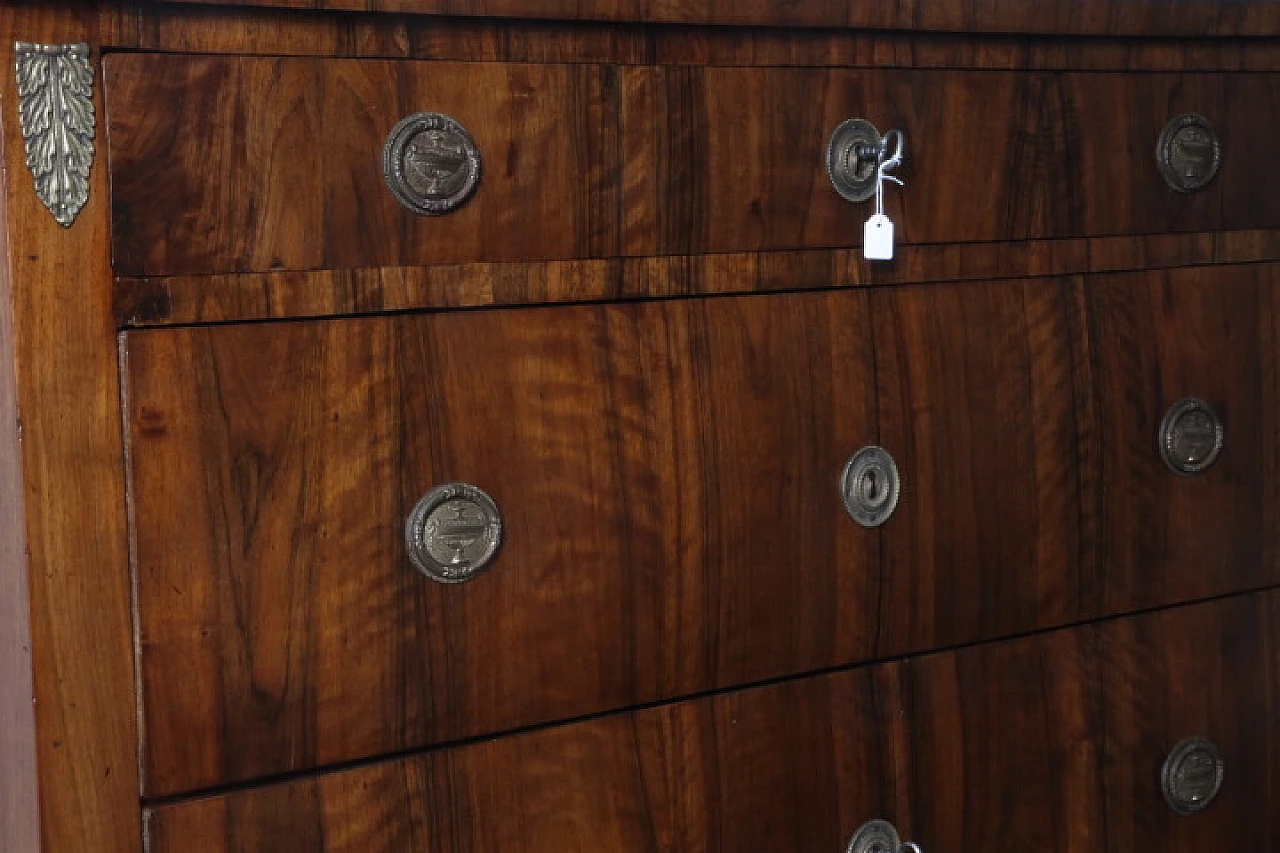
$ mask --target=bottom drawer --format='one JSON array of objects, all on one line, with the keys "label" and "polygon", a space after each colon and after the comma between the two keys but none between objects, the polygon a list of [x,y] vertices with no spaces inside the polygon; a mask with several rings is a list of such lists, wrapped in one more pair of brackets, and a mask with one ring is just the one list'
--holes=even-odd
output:
[{"label": "bottom drawer", "polygon": [[[1280,850],[1280,782],[1269,768],[1280,767],[1280,592],[1251,595],[627,713],[254,789],[148,809],[146,828],[150,853],[473,851],[792,851],[841,853],[854,831],[867,819],[885,818],[929,853],[1106,850]],[[1209,739],[1221,754],[1226,779],[1215,799],[1194,815],[1175,814],[1162,789],[1162,768],[1175,745],[1190,735]],[[1184,764],[1178,788],[1192,806],[1213,781],[1213,766]]]}]

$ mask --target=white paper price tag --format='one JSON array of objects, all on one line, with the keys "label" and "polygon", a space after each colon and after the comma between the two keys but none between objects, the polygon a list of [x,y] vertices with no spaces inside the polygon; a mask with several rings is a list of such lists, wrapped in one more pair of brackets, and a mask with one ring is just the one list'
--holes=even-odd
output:
[{"label": "white paper price tag", "polygon": [[877,213],[868,220],[864,229],[864,257],[869,260],[892,260],[894,256],[894,225],[887,215]]}]

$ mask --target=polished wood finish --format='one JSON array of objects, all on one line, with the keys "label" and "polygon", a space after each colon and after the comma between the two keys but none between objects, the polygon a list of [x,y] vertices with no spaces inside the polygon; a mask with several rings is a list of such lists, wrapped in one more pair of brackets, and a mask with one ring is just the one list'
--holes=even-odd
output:
[{"label": "polished wood finish", "polygon": [[[948,280],[986,281],[972,308],[983,316],[1009,316],[1019,349],[1017,372],[1051,375],[1037,366],[1035,343],[1090,347],[1074,387],[1090,389],[1074,413],[1081,427],[1079,566],[1061,564],[1091,583],[1074,606],[1047,585],[1041,559],[1072,550],[1053,530],[1038,531],[1034,582],[1048,593],[1034,607],[1079,618],[1275,583],[1274,304],[1271,268],[1194,271],[1056,281],[1068,328],[1046,336],[1029,312],[1044,296],[1025,282],[993,280],[1275,260],[1273,159],[1265,136],[1277,109],[1273,76],[1216,72],[1280,72],[1277,5],[1086,0],[1082,5],[993,0],[985,3],[721,3],[721,11],[749,15],[852,14],[834,29],[538,21],[391,13],[393,6],[338,13],[306,0],[307,9],[158,3],[149,0],[23,0],[0,9],[0,126],[4,129],[0,244],[0,849],[5,853],[139,853],[143,845],[117,339],[117,328],[418,309],[769,292],[755,299],[771,307],[779,291]],[[265,719],[273,701],[302,697],[283,715],[299,725],[264,748],[269,761],[298,748],[307,765],[366,750],[344,772],[291,777],[287,784],[213,791],[221,797],[148,801],[146,835],[159,850],[428,848],[440,837],[446,846],[664,850],[835,849],[862,818],[883,814],[931,849],[1201,849],[1224,846],[1276,851],[1275,606],[1272,594],[874,669],[706,699],[375,764],[375,750],[410,748],[401,718],[423,733],[440,709],[423,710],[424,697],[462,682],[421,647],[405,650],[420,625],[455,638],[467,610],[443,611],[407,576],[393,579],[414,591],[388,604],[389,596],[337,600],[347,616],[357,608],[404,617],[387,634],[356,623],[345,636],[297,628],[334,623],[288,583],[299,578],[355,585],[333,562],[284,564],[271,550],[352,555],[353,564],[382,566],[387,577],[401,512],[445,466],[451,446],[409,459],[403,475],[360,496],[361,479],[386,471],[389,457],[410,446],[407,432],[347,470],[329,463],[307,469],[314,479],[297,481],[294,461],[317,453],[287,431],[298,425],[315,430],[325,413],[342,416],[323,433],[351,460],[368,437],[352,426],[354,414],[394,397],[399,425],[444,423],[419,385],[405,386],[405,374],[355,375],[362,358],[411,366],[416,376],[425,370],[428,337],[402,331],[438,321],[389,319],[385,338],[363,332],[364,347],[345,357],[335,348],[345,337],[298,331],[268,347],[276,357],[265,377],[229,387],[261,386],[302,376],[339,376],[351,381],[283,386],[276,395],[302,412],[289,424],[262,399],[263,414],[241,422],[242,413],[259,411],[239,398],[236,419],[222,425],[243,439],[237,465],[213,469],[200,488],[168,492],[171,514],[212,493],[228,513],[221,528],[256,547],[240,566],[267,565],[277,572],[218,589],[215,604],[230,601],[258,620],[233,640],[200,633],[221,622],[169,623],[178,641],[229,649],[228,683]],[[123,238],[122,219],[112,217],[111,112],[100,97],[92,196],[76,225],[59,228],[33,195],[15,116],[13,41],[89,42],[101,83],[103,53],[223,54],[199,61],[277,69],[291,62],[389,68],[383,78],[416,79],[416,66],[384,60],[438,60],[423,75],[455,62],[530,63],[565,81],[535,156],[593,154],[615,146],[621,159],[622,89],[609,81],[667,75],[690,88],[658,92],[681,109],[684,133],[650,129],[644,158],[671,151],[735,150],[698,112],[721,115],[734,105],[706,88],[710,75],[758,75],[765,87],[740,93],[746,114],[773,116],[757,96],[774,95],[790,128],[814,124],[789,81],[794,72],[851,79],[888,68],[941,76],[1002,71],[1029,83],[1012,92],[1007,109],[986,110],[998,122],[1024,122],[1018,145],[990,147],[1006,156],[996,179],[1025,166],[1025,180],[1067,189],[1067,197],[1024,186],[997,201],[1008,205],[1010,232],[995,243],[905,245],[893,266],[871,266],[853,248],[853,237],[825,222],[795,227],[796,197],[761,196],[760,215],[754,222],[753,197],[729,186],[720,223],[702,220],[713,175],[667,171],[651,176],[685,194],[676,209],[654,206],[643,174],[607,176],[589,190],[579,183],[539,184],[561,205],[536,222],[487,212],[490,243],[468,258],[415,253],[404,232],[386,226],[374,156],[367,171],[334,185],[297,158],[347,152],[353,134],[380,142],[365,123],[338,128],[336,149],[301,135],[270,167],[299,179],[266,207],[247,210],[261,186],[223,172],[238,143],[264,147],[272,128],[241,128],[200,153],[148,139],[161,156],[187,157],[191,185],[209,194],[185,210],[157,201],[136,244],[143,257],[168,257],[170,249],[201,256],[211,246],[231,260],[217,276],[202,262],[181,275],[136,272],[115,284],[125,267],[112,267],[112,228]],[[777,587],[714,611],[691,593],[763,570],[746,558],[717,576],[616,574],[585,590],[622,595],[580,632],[594,642],[608,614],[662,601],[679,611],[662,615],[728,639],[645,634],[629,623],[605,650],[619,656],[657,649],[656,663],[627,658],[615,679],[575,643],[573,656],[601,694],[626,704],[792,666],[877,653],[874,619],[893,611],[896,626],[911,606],[889,601],[877,612],[864,599],[885,590],[861,547],[839,547],[864,573],[845,577],[833,603],[780,594],[783,584],[828,581],[833,571],[770,575]],[[614,461],[594,457],[589,472],[645,469],[622,438],[705,410],[767,411],[771,380],[811,386],[806,369],[830,379],[820,368],[834,333],[825,314],[788,317],[777,334],[803,340],[807,361],[739,358],[729,372],[752,390],[728,403],[702,390],[724,380],[698,346],[771,354],[782,346],[762,328],[776,321],[773,307],[749,309],[737,350],[728,327],[699,337],[673,319],[671,348],[597,320],[576,339],[570,329],[551,329],[540,339],[561,349],[532,358],[535,364],[632,365],[603,384],[622,392],[578,395],[609,413]],[[1149,180],[1153,141],[1144,137],[1183,101],[1152,87],[1192,69],[1185,94],[1218,79],[1201,93],[1228,142],[1226,168],[1203,201],[1151,196],[1129,184]],[[798,458],[816,445],[789,448],[780,436],[793,422],[720,420],[705,441],[644,483],[591,509],[622,507],[673,483],[738,488],[747,481],[737,433],[762,432],[749,449],[765,456],[776,446]],[[1219,406],[1228,420],[1228,448],[1219,466],[1203,478],[1171,481],[1154,456],[1153,419],[1190,384]],[[1214,736],[1229,751],[1225,798],[1207,816],[1180,818],[1148,809],[1160,758],[1175,739],[1193,731]],[[389,648],[407,666],[374,673],[398,686],[420,675],[400,707],[366,704],[344,709],[313,674],[289,668],[327,648],[339,674]],[[651,515],[625,540],[629,567],[664,548],[662,565],[695,565],[707,543],[668,519]],[[926,352],[899,359],[897,370],[925,376],[935,406],[1019,389],[996,387],[995,370],[975,370],[963,388],[937,382],[952,366],[930,361]],[[756,119],[730,140],[751,154],[727,161],[766,187],[782,177],[754,172],[760,157],[779,157],[770,141],[790,133]],[[170,99],[149,115],[175,129],[164,109],[195,116],[198,125],[228,104],[162,82],[134,82]],[[733,533],[733,524],[756,523],[740,548],[780,535],[745,511],[763,504],[739,496],[736,503],[696,507],[695,520],[720,519],[720,536]],[[921,200],[922,175],[908,173],[904,212],[917,240],[916,218],[965,234],[994,215],[968,206],[954,224],[931,219]],[[891,304],[914,324],[930,318],[925,302],[908,291],[859,295],[858,328],[875,326],[871,302]],[[1024,620],[1030,610],[935,613],[958,636]],[[301,111],[276,114],[284,139],[343,103],[314,93],[300,95]],[[958,128],[971,120],[928,92],[901,106],[907,116]],[[913,450],[913,476],[930,475],[953,494],[975,493],[983,469],[958,470],[953,480]],[[358,538],[370,525],[345,530],[315,520],[335,507],[382,518],[377,548]],[[1004,564],[1017,549],[990,536],[990,528],[959,531],[965,550]],[[572,316],[696,316],[704,307],[575,308]],[[918,413],[936,446],[983,419],[969,410],[945,424],[933,410]],[[959,357],[987,353],[982,334],[953,331],[931,344]],[[1083,188],[1051,172],[1063,150],[1092,157]],[[752,620],[776,636],[780,625],[800,624],[790,644],[760,652],[745,627]],[[1152,230],[1018,242],[1027,233],[1099,233],[1106,221],[1150,222]],[[278,536],[284,514],[257,513],[299,493],[298,518],[313,525]],[[342,228],[335,246],[319,250],[318,232],[291,233],[300,226],[290,205],[307,203],[306,227]],[[637,412],[635,386],[672,388],[658,415]],[[963,34],[959,28],[1101,33],[1117,38]],[[1009,435],[1009,452],[1046,458],[1042,431]],[[200,702],[211,701],[206,669],[175,666]],[[874,370],[860,383],[843,380],[862,395],[840,404],[862,410],[875,404]],[[833,244],[800,243],[757,255],[753,247],[784,244],[793,234],[834,233]],[[631,6],[677,17],[708,9],[698,1]],[[666,247],[664,256],[624,256],[626,236]],[[242,733],[218,730],[214,750],[258,747]],[[144,200],[160,180],[137,165],[128,184]],[[327,210],[321,218],[312,202],[345,193],[364,207]],[[322,743],[319,722],[350,727],[351,741]],[[1101,80],[1098,100],[1061,85],[1087,76]],[[188,60],[116,56],[162,72]],[[169,392],[213,410],[207,386]],[[1109,85],[1155,93],[1119,107]],[[463,423],[434,430],[461,448],[470,439]],[[1024,395],[1010,412],[1015,423],[1044,405]],[[500,421],[502,403],[473,396],[466,401]],[[546,401],[524,401],[549,419],[571,416]],[[170,234],[200,219],[206,228],[168,246]],[[834,491],[833,482],[788,484],[794,493]],[[574,467],[566,449],[560,479],[581,478],[588,465]],[[368,83],[381,110],[400,95]],[[272,446],[290,446],[278,469],[265,464]],[[540,647],[505,649],[516,660],[532,662]],[[1038,503],[1051,493],[1015,470]],[[572,599],[576,588],[550,585],[546,598]],[[911,139],[911,151],[938,144],[944,134]],[[508,714],[523,700],[498,694],[497,707]],[[210,218],[210,211],[240,210],[236,223]],[[1064,495],[1045,516],[1061,528]],[[988,601],[1013,599],[1006,586],[993,586]],[[716,239],[742,248],[703,255]],[[586,102],[599,104],[595,117],[568,108]],[[1082,124],[1090,114],[1110,123],[1100,131]],[[1127,141],[1116,148],[1089,148],[1097,139]],[[682,531],[680,540],[661,540],[661,526]],[[538,236],[506,243],[513,227]],[[279,600],[299,605],[280,623]],[[228,331],[229,339],[257,341],[252,332]],[[582,697],[553,696],[562,711]],[[1195,38],[1153,38],[1152,33],[1191,33]],[[432,624],[427,616],[449,613],[452,623]],[[550,541],[594,549],[566,535]],[[1094,194],[1109,179],[1117,197]],[[314,355],[316,364],[293,364],[296,354]],[[1222,34],[1259,34],[1261,38],[1215,39]],[[229,757],[243,771],[257,759]],[[531,616],[514,627],[535,634]],[[458,694],[478,707],[488,696]],[[897,416],[901,425],[918,414],[905,408]],[[962,779],[944,791],[933,780]],[[1010,511],[1025,533],[1025,512]],[[556,137],[555,128],[589,128]],[[279,257],[262,240],[275,235]]]},{"label": "polished wood finish", "polygon": [[[127,54],[107,61],[116,270],[127,277],[493,261],[547,260],[856,246],[867,206],[847,204],[830,186],[820,154],[833,128],[852,115],[906,130],[908,187],[889,192],[888,206],[903,245],[1280,227],[1280,185],[1245,164],[1266,160],[1275,77],[1231,78],[1245,94],[1224,104],[1225,77],[1217,75],[994,75],[966,72],[654,67],[405,64],[298,59],[198,58]],[[490,168],[474,200],[450,216],[423,218],[402,210],[382,185],[376,166],[384,138],[397,119],[421,108],[449,112],[470,128]],[[1205,113],[1229,142],[1221,178],[1201,193],[1181,196],[1165,185],[1154,164],[1154,143],[1167,120],[1187,110]],[[556,116],[570,116],[574,127],[562,129]]]},{"label": "polished wood finish", "polygon": [[935,30],[947,32],[1064,33],[1099,35],[1154,35],[1225,36],[1272,35],[1280,30],[1280,11],[1267,2],[1230,3],[1223,0],[1184,0],[1171,7],[1165,0],[1081,0],[1066,6],[1029,0],[994,0],[979,4],[947,2],[924,3],[899,0],[871,3],[860,0],[796,0],[783,4],[765,0],[686,0],[676,3],[665,0],[603,0],[574,4],[571,12],[559,0],[172,0],[172,2],[242,6],[498,17],[603,20],[660,23],[869,28]]},{"label": "polished wood finish", "polygon": [[[617,251],[617,72],[606,66],[575,66],[366,62],[284,58],[265,59],[118,54],[104,62],[114,221],[114,261],[117,274],[140,275],[334,268],[610,256]],[[465,206],[446,216],[419,216],[402,208],[384,185],[381,170],[383,143],[400,118],[422,111],[447,113],[469,129],[483,160],[481,183]]]},{"label": "polished wood finish", "polygon": [[904,483],[898,514],[884,528],[881,571],[885,600],[900,605],[883,609],[878,622],[879,652],[896,654],[1071,622],[1081,617],[1081,593],[1094,583],[1082,551],[1081,410],[1087,398],[1088,339],[1064,281],[1040,279],[1008,282],[921,286],[878,290],[872,296],[872,324],[875,341],[880,443],[895,456]]},{"label": "polished wood finish", "polygon": [[[146,794],[165,795],[848,663],[870,654],[881,596],[876,537],[847,517],[836,485],[848,455],[875,440],[871,342],[863,293],[837,293],[134,332],[125,337]],[[465,585],[440,587],[411,570],[403,552],[403,518],[428,487],[450,481],[472,482],[490,493],[503,511],[504,548],[489,572]]]},{"label": "polished wood finish", "polygon": [[[900,127],[906,135],[905,187],[889,186],[886,205],[902,245],[1210,230],[1223,227],[1224,210],[1232,209],[1232,228],[1266,228],[1280,225],[1280,208],[1263,198],[1280,190],[1267,176],[1247,167],[1270,150],[1270,99],[1223,103],[1224,77],[1217,75],[1002,75],[962,72],[660,67],[623,70],[624,251],[636,255],[858,246],[870,206],[847,203],[833,191],[822,155],[831,132],[846,118],[865,117],[883,131]],[[1154,148],[1163,126],[1177,114],[1193,111],[1203,114],[1224,133],[1226,152],[1220,180],[1198,194],[1180,195],[1167,186],[1156,168]],[[1247,89],[1255,94],[1269,93],[1280,79],[1267,77]]]},{"label": "polished wood finish", "polygon": [[[1280,522],[1280,341],[1276,330],[1278,270],[1264,265],[1100,277],[1086,281],[1096,401],[1081,414],[1095,423],[1083,440],[1099,450],[1096,468],[1081,475],[1087,482],[1084,499],[1095,507],[1100,584],[1098,609],[1143,607],[1280,582],[1280,558],[1274,533]],[[1170,472],[1157,453],[1159,424],[1169,407],[1186,396],[1209,401],[1225,423],[1225,447],[1217,463],[1201,476],[1186,478]]]},{"label": "polished wood finish", "polygon": [[[147,794],[168,795],[827,667],[965,643],[1280,583],[1267,521],[1277,515],[1275,417],[1274,265],[1063,279],[1033,279],[481,313],[131,332],[126,344]],[[439,589],[406,571],[399,524],[432,483],[473,481],[499,500],[511,533],[495,570],[461,589]],[[1165,469],[1155,448],[1156,427],[1168,404],[1195,392],[1227,414],[1230,452],[1208,477],[1185,481]],[[877,535],[853,527],[834,489],[844,459],[863,444],[881,443],[897,458],[904,482],[900,511]]]},{"label": "polished wood finish", "polygon": [[[0,368],[0,386],[17,407],[0,420],[0,492],[6,534],[0,560],[5,615],[26,605],[29,617],[30,645],[0,650],[0,702],[9,720],[3,738],[19,738],[0,760],[0,848],[7,853],[98,851],[137,853],[141,848],[131,617],[115,327],[112,310],[107,170],[99,164],[91,174],[90,200],[71,229],[62,229],[38,200],[27,165],[15,109],[17,99],[12,48],[14,40],[97,43],[97,17],[87,5],[27,3],[0,7],[0,94],[5,171],[4,219],[8,233],[3,264],[0,330],[12,324],[11,357]],[[18,639],[22,619],[4,627],[5,640]],[[34,750],[34,776],[28,759]]]},{"label": "polished wood finish", "polygon": [[1280,231],[1238,231],[1228,232],[900,247],[893,265],[864,261],[859,250],[820,250],[533,263],[450,265],[118,280],[116,290],[116,318],[123,327],[380,313],[412,309],[500,306],[834,288],[870,285],[1015,278],[1280,260]]},{"label": "polished wood finish", "polygon": [[[1280,690],[1274,665],[1280,600],[1273,592],[662,707],[268,787],[148,810],[147,835],[152,853],[299,850],[329,853],[427,850],[631,851],[838,851],[864,819],[885,817],[926,850],[1030,849],[1058,853],[1086,849],[1202,850],[1211,848],[1275,850],[1280,843],[1280,824],[1265,818],[1277,807],[1272,768],[1280,754],[1272,718]],[[1214,740],[1225,758],[1227,782],[1218,800],[1200,816],[1175,816],[1159,793],[1159,767],[1174,743],[1193,733]]]},{"label": "polished wood finish", "polygon": [[710,26],[638,27],[624,24],[372,14],[334,14],[314,11],[174,5],[121,1],[101,11],[102,45],[113,48],[167,52],[401,58],[473,61],[622,63],[632,65],[829,66],[871,68],[974,68],[1020,70],[1280,71],[1280,45],[1271,39],[1091,38],[1043,36],[1032,41],[1021,36],[830,29],[731,28]]}]

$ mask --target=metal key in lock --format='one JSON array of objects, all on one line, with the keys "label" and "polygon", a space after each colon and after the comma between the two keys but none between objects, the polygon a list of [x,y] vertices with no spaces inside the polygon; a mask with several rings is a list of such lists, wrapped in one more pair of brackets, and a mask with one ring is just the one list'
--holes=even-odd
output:
[{"label": "metal key in lock", "polygon": [[828,173],[835,189],[846,201],[859,202],[876,198],[876,212],[864,225],[863,245],[864,255],[869,260],[890,260],[894,257],[895,225],[885,212],[884,187],[886,180],[902,185],[901,179],[889,174],[903,162],[905,138],[901,130],[891,130],[881,136],[874,126],[862,119],[850,119],[837,128],[828,146],[827,163]]}]

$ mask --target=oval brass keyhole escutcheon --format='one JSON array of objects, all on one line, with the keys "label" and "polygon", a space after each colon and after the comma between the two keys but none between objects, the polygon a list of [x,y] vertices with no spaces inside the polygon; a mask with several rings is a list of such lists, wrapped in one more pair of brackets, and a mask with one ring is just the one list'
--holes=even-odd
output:
[{"label": "oval brass keyhole escutcheon", "polygon": [[1179,742],[1171,751],[1163,765],[1161,773],[1162,792],[1170,808],[1180,815],[1191,815],[1207,809],[1220,793],[1225,774],[1225,764],[1218,749],[1214,743],[1202,737],[1189,737]]},{"label": "oval brass keyhole escutcheon", "polygon": [[472,579],[486,568],[495,556],[502,541],[503,527],[500,513],[494,500],[477,487],[463,483],[448,483],[433,488],[417,503],[406,522],[405,535],[407,554],[416,568],[431,579],[441,583],[461,583]]},{"label": "oval brass keyhole escutcheon", "polygon": [[1195,398],[1184,398],[1173,405],[1165,415],[1160,426],[1159,447],[1161,455],[1167,466],[1176,473],[1185,476],[1193,476],[1204,472],[1215,463],[1224,446],[1224,425],[1214,410],[1206,401]]},{"label": "oval brass keyhole escutcheon", "polygon": [[841,493],[846,509],[852,518],[864,527],[876,527],[885,523],[895,511],[900,495],[900,483],[898,469],[892,456],[883,448],[872,445],[861,449],[846,463],[841,480]]},{"label": "oval brass keyhole escutcheon", "polygon": [[1221,166],[1223,154],[1223,147],[1216,131],[1205,117],[1196,113],[1187,113],[1176,117],[1165,126],[1158,140],[1156,155],[1159,171],[1170,187],[1181,193],[1192,193],[1207,187],[1215,178]]}]

